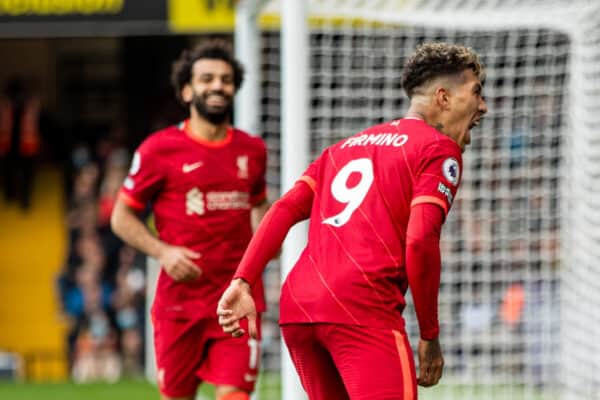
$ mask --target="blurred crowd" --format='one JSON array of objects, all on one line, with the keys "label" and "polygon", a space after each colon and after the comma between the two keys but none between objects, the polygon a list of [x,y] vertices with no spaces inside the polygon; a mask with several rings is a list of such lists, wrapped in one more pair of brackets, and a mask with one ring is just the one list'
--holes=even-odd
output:
[{"label": "blurred crowd", "polygon": [[125,376],[137,376],[143,372],[143,359],[145,284],[144,258],[134,249],[122,243],[110,230],[110,216],[121,184],[126,176],[131,155],[125,146],[123,129],[117,127],[108,135],[99,139],[95,144],[81,143],[72,148],[69,167],[67,227],[69,231],[69,245],[67,258],[58,282],[63,311],[69,322],[68,347],[72,378],[80,382],[99,380],[113,381]]},{"label": "blurred crowd", "polygon": [[17,202],[22,210],[27,211],[31,204],[31,196],[35,172],[34,167],[40,151],[43,131],[48,129],[42,128],[41,118],[40,99],[36,91],[31,88],[26,81],[16,78],[12,78],[5,83],[0,98],[0,174],[5,203]]}]

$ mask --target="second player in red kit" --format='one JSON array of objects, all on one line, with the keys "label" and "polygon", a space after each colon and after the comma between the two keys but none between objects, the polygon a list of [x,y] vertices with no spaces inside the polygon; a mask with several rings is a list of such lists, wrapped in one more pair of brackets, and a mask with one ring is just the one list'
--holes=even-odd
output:
[{"label": "second player in red kit", "polygon": [[[205,381],[215,384],[217,400],[247,400],[258,374],[259,338],[232,338],[221,330],[214,314],[218,299],[229,283],[253,232],[252,217],[259,221],[266,210],[266,191],[265,187],[266,149],[262,140],[230,126],[229,122],[234,94],[242,82],[243,70],[224,42],[214,41],[205,43],[192,51],[185,51],[174,65],[173,82],[180,100],[190,108],[190,119],[150,135],[138,148],[134,155],[130,172],[123,185],[112,219],[113,230],[128,243],[159,260],[161,267],[152,312],[159,387],[163,399],[194,399],[198,384]],[[149,203],[152,208],[158,238],[154,237],[137,216]],[[258,282],[254,290],[259,310],[264,310],[262,283]]]},{"label": "second player in red kit", "polygon": [[[462,152],[470,140],[470,130],[487,110],[482,94],[483,70],[476,54],[468,48],[442,43],[422,45],[409,60],[403,74],[403,86],[411,101],[405,118],[371,127],[328,148],[311,164],[292,189],[281,198],[266,215],[249,246],[231,284],[219,303],[220,322],[226,331],[238,336],[250,328],[250,337],[255,335],[255,310],[251,290],[259,280],[261,271],[295,222],[310,218],[308,244],[283,284],[281,295],[280,325],[292,359],[310,399],[417,399],[417,383],[426,386],[436,385],[442,375],[443,359],[440,345],[437,306],[441,261],[439,243],[442,225],[457,193],[462,173]],[[421,335],[418,352],[419,372],[417,376],[402,317],[406,291],[411,288]],[[239,325],[242,317],[248,317],[248,329]]]}]

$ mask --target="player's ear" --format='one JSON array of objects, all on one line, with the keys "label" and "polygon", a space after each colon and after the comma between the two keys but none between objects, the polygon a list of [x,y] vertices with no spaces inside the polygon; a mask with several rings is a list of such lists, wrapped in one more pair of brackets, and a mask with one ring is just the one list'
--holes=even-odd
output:
[{"label": "player's ear", "polygon": [[439,108],[444,111],[449,109],[450,107],[450,92],[448,88],[441,86],[435,89],[434,95],[435,101]]},{"label": "player's ear", "polygon": [[189,103],[192,101],[193,95],[193,88],[192,90],[191,84],[187,83],[188,84],[185,84],[181,91],[181,96],[182,98],[185,103]]}]

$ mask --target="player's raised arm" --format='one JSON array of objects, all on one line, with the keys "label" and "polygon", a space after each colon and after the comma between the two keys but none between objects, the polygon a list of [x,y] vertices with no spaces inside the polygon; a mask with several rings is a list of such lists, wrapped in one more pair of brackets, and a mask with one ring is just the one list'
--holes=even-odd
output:
[{"label": "player's raised arm", "polygon": [[[284,195],[280,200],[276,201],[266,214],[255,233],[234,275],[234,280],[220,299],[217,310],[219,321],[225,332],[230,333],[234,336],[239,336],[244,333],[239,324],[240,319],[247,317],[250,324],[256,319],[256,312],[251,295],[251,286],[258,280],[267,264],[278,252],[288,232],[296,223],[309,217],[314,194],[312,189],[305,181],[298,181],[293,188]],[[255,334],[252,330],[252,325],[249,325],[250,335]]]}]

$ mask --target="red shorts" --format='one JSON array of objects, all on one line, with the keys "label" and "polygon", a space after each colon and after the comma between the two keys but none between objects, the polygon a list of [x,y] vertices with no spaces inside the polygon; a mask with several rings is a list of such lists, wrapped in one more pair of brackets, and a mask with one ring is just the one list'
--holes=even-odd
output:
[{"label": "red shorts", "polygon": [[[183,397],[194,395],[199,384],[204,381],[217,385],[230,385],[249,392],[253,391],[258,372],[260,357],[259,340],[250,339],[247,334],[239,338],[232,338],[230,334],[225,334],[215,318],[209,318],[198,320],[178,320],[153,318],[154,339],[159,389],[161,393],[169,397]],[[260,338],[260,316],[257,321],[257,326]]]},{"label": "red shorts", "polygon": [[405,333],[397,330],[373,328],[361,326],[320,323],[318,324],[287,324],[281,326],[283,336],[303,386],[311,400],[352,399],[403,400],[417,400],[417,390],[415,368],[412,351]]}]

